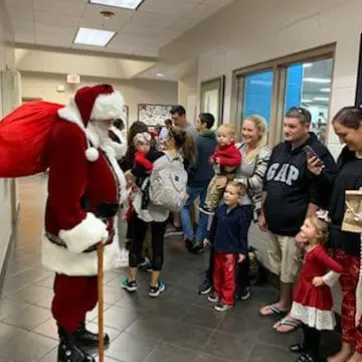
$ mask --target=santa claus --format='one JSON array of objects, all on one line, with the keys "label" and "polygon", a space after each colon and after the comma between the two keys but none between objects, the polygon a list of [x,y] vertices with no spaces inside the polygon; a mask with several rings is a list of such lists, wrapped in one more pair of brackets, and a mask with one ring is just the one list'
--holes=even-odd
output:
[{"label": "santa claus", "polygon": [[[85,346],[96,346],[98,342],[98,335],[87,331],[85,327],[86,313],[92,310],[97,304],[97,244],[101,242],[104,246],[104,268],[108,269],[113,267],[118,244],[113,241],[115,233],[114,220],[120,205],[126,198],[126,182],[124,176],[117,163],[117,158],[121,157],[119,145],[109,139],[108,130],[113,120],[121,117],[124,104],[122,96],[109,85],[99,85],[79,89],[68,105],[58,111],[59,120],[53,126],[47,145],[47,153],[49,169],[48,192],[45,219],[45,235],[42,242],[42,261],[45,266],[56,272],[54,287],[54,298],[52,304],[52,312],[58,326],[60,341],[58,356],[59,361],[70,362],[95,361],[81,348]],[[109,344],[109,337],[105,334],[104,342]]]}]

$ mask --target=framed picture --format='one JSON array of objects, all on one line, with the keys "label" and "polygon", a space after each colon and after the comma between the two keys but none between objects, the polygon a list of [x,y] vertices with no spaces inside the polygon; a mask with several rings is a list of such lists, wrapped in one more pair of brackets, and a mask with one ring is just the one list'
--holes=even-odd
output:
[{"label": "framed picture", "polygon": [[163,125],[166,119],[170,118],[170,111],[173,105],[152,104],[138,104],[138,120],[143,122],[149,126],[155,126],[159,124]]},{"label": "framed picture", "polygon": [[224,102],[225,75],[220,76],[220,77],[202,82],[200,88],[200,113],[207,112],[213,114],[215,118],[215,122],[214,129],[218,127],[222,123]]},{"label": "framed picture", "polygon": [[359,57],[357,73],[357,79],[356,92],[355,103],[355,107],[360,108],[362,107],[362,33],[360,37],[359,53]]}]

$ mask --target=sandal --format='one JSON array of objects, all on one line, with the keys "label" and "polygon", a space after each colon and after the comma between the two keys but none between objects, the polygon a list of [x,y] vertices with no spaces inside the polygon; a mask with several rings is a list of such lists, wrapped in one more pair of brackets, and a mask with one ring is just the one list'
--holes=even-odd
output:
[{"label": "sandal", "polygon": [[[268,305],[263,307],[260,311],[260,315],[265,317],[267,316],[278,315],[276,316],[285,314],[289,311],[286,311],[282,310],[275,305],[271,304],[273,305]],[[264,311],[266,312],[263,312]]]},{"label": "sandal", "polygon": [[282,333],[290,333],[294,331],[301,326],[302,323],[298,320],[288,319],[287,317],[285,318],[284,318],[275,324],[273,327],[277,332]]}]

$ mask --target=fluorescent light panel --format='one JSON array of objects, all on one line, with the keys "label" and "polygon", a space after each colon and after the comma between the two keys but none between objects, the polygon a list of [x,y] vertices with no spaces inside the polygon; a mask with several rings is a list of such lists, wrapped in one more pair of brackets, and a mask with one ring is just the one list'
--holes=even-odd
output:
[{"label": "fluorescent light panel", "polygon": [[311,77],[307,77],[303,79],[303,82],[318,83],[324,84],[325,83],[330,83],[331,81],[330,79],[324,78],[317,78]]},{"label": "fluorescent light panel", "polygon": [[331,91],[331,89],[329,88],[322,88],[321,87],[320,92],[330,93]]},{"label": "fluorescent light panel", "polygon": [[95,4],[107,6],[122,8],[134,10],[137,10],[144,0],[89,0],[90,4]]},{"label": "fluorescent light panel", "polygon": [[88,45],[93,46],[104,47],[108,44],[115,34],[117,32],[111,31],[94,29],[90,28],[86,28],[80,27],[78,31],[74,40],[74,43],[77,44]]}]

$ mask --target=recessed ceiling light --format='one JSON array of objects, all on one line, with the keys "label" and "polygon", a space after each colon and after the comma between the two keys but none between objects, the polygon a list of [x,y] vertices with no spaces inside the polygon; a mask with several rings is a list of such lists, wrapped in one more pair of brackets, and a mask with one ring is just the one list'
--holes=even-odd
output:
[{"label": "recessed ceiling light", "polygon": [[303,68],[308,68],[313,66],[313,64],[311,63],[304,63],[303,66]]},{"label": "recessed ceiling light", "polygon": [[89,3],[94,4],[102,5],[128,9],[135,10],[137,10],[144,0],[89,0]]},{"label": "recessed ceiling light", "polygon": [[313,99],[316,101],[329,101],[329,98],[327,97],[314,97]]},{"label": "recessed ceiling light", "polygon": [[155,76],[160,77],[165,77],[165,74],[160,72],[155,74],[157,75]]},{"label": "recessed ceiling light", "polygon": [[330,79],[324,78],[319,78],[307,77],[303,79],[303,82],[318,83],[330,83],[331,81]]},{"label": "recessed ceiling light", "polygon": [[331,89],[329,88],[322,88],[321,87],[320,92],[330,93],[331,91]]},{"label": "recessed ceiling light", "polygon": [[74,40],[74,44],[78,44],[96,46],[101,47],[105,47],[110,41],[116,33],[117,32],[111,31],[94,29],[90,28],[86,28],[80,27]]}]

